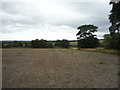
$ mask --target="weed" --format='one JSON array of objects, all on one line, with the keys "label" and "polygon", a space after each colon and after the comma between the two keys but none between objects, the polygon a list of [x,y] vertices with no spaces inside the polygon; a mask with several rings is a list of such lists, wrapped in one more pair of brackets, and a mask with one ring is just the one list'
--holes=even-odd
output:
[{"label": "weed", "polygon": [[118,72],[118,76],[120,76],[120,72]]},{"label": "weed", "polygon": [[102,62],[98,63],[101,64],[106,64],[108,63]]},{"label": "weed", "polygon": [[69,84],[71,82],[69,81],[64,81]]},{"label": "weed", "polygon": [[73,51],[70,53],[75,53]]}]

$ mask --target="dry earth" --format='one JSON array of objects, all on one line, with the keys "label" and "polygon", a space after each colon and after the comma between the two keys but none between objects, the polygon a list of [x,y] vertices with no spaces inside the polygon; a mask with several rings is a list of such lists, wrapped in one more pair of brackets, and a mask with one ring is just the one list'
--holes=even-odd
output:
[{"label": "dry earth", "polygon": [[[99,53],[91,52],[84,52],[76,50],[55,49],[26,49],[22,48],[24,49],[3,49],[2,56],[3,56],[2,61],[3,78],[2,83],[3,88],[117,88],[118,86],[118,60],[118,56],[116,55]],[[104,64],[99,64],[102,62]]]},{"label": "dry earth", "polygon": [[0,89],[2,89],[2,49],[0,49]]}]

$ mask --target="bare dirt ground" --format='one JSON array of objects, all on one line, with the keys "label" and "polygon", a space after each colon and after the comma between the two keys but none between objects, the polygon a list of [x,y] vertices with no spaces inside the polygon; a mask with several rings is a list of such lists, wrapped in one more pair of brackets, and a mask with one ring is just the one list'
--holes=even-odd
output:
[{"label": "bare dirt ground", "polygon": [[118,56],[116,55],[100,53],[90,52],[84,52],[76,50],[53,49],[26,49],[22,48],[24,49],[3,49],[2,56],[3,56],[2,61],[2,68],[3,72],[2,77],[3,77],[2,82],[2,87],[5,88],[117,88],[118,86]]},{"label": "bare dirt ground", "polygon": [[2,49],[0,49],[0,89],[2,89]]}]

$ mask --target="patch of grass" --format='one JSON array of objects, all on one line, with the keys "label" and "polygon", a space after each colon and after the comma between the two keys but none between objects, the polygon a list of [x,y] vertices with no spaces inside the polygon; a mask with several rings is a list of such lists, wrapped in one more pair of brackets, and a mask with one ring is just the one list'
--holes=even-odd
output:
[{"label": "patch of grass", "polygon": [[118,72],[118,76],[120,76],[120,72]]},{"label": "patch of grass", "polygon": [[66,48],[68,49],[60,49],[59,51],[70,53],[73,53],[78,50],[74,50],[70,48]]},{"label": "patch of grass", "polygon": [[71,82],[69,81],[64,81],[69,84]]},{"label": "patch of grass", "polygon": [[119,51],[115,50],[109,50],[102,48],[92,48],[94,49],[88,48],[82,48],[80,49],[79,50],[79,51],[92,52],[97,52],[110,54],[116,54],[120,53]]},{"label": "patch of grass", "polygon": [[69,50],[63,49],[59,51],[66,52]]},{"label": "patch of grass", "polygon": [[98,64],[108,64],[105,62],[101,62]]},{"label": "patch of grass", "polygon": [[118,65],[120,64],[116,64],[114,65]]},{"label": "patch of grass", "polygon": [[95,52],[95,50],[81,50],[79,51],[88,52]]},{"label": "patch of grass", "polygon": [[117,54],[120,53],[116,50],[113,50],[101,49],[96,49],[96,52],[98,52],[110,54]]}]

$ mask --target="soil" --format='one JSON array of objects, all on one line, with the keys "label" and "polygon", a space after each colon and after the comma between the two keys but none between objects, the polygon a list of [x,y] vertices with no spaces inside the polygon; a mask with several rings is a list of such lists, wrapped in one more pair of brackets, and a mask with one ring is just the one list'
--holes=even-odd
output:
[{"label": "soil", "polygon": [[50,49],[34,49],[20,48],[16,49],[15,48],[11,49],[3,49],[2,52],[2,87],[5,88],[118,88],[118,56],[116,55],[102,53],[90,52],[83,52],[78,50]]},{"label": "soil", "polygon": [[0,49],[0,89],[2,89],[2,49]]}]

